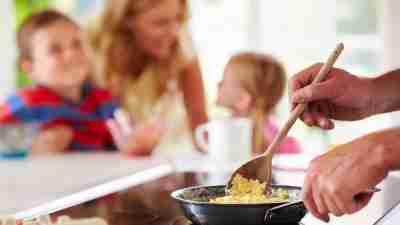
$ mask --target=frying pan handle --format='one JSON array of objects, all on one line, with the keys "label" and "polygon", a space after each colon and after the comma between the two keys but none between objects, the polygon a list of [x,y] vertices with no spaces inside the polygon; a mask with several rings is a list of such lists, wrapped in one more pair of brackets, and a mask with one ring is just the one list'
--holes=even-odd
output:
[{"label": "frying pan handle", "polygon": [[266,211],[265,219],[264,220],[266,224],[277,223],[277,224],[282,223],[297,223],[306,215],[307,211],[307,210],[303,202],[304,201],[294,201],[296,202],[291,202],[284,204],[271,208]]}]

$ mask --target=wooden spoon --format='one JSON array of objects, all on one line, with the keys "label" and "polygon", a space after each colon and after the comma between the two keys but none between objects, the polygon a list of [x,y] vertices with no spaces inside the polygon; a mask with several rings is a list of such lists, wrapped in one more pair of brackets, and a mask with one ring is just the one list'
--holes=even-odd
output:
[{"label": "wooden spoon", "polygon": [[[295,108],[291,113],[289,118],[286,122],[283,127],[275,137],[272,142],[264,153],[258,156],[243,164],[237,169],[234,172],[231,176],[226,186],[227,194],[232,186],[232,182],[234,177],[239,174],[248,179],[254,179],[266,182],[266,191],[270,190],[270,187],[272,175],[272,158],[274,153],[293,125],[297,119],[304,111],[306,107],[306,104],[298,104]],[[321,68],[319,72],[315,78],[312,83],[313,84],[320,82],[325,79],[325,78],[345,46],[341,43],[339,43],[326,62]]]}]

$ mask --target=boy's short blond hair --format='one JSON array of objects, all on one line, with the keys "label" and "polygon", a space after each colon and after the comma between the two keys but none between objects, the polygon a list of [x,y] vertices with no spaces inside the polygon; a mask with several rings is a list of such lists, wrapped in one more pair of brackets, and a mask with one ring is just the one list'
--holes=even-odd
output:
[{"label": "boy's short blond hair", "polygon": [[73,24],[71,25],[79,26],[72,19],[62,13],[52,9],[47,9],[49,10],[44,10],[37,12],[26,18],[19,28],[17,32],[17,46],[19,50],[19,60],[26,59],[31,59],[32,55],[32,49],[31,43],[33,35],[39,30],[47,27],[56,22],[60,21],[64,21]]}]

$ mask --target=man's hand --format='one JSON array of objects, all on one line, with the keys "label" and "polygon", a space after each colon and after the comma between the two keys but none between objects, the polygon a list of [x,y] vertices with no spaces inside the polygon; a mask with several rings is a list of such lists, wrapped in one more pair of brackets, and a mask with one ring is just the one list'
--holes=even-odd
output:
[{"label": "man's hand", "polygon": [[329,213],[334,214],[336,216],[341,216],[345,214],[351,214],[356,212],[363,208],[370,200],[373,194],[360,194],[367,190],[374,187],[384,179],[389,171],[388,163],[383,160],[387,158],[387,151],[384,144],[380,144],[383,140],[377,140],[381,133],[375,133],[355,140],[349,143],[338,146],[329,152],[313,160],[308,169],[303,189],[303,200],[308,210],[316,217],[325,221],[329,221]]},{"label": "man's hand", "polygon": [[311,84],[323,64],[317,64],[308,68],[293,76],[290,82],[290,89],[291,103],[293,108],[300,103],[308,103],[307,108],[300,118],[309,126],[318,126],[324,129],[332,129],[334,125],[331,119],[342,120],[358,120],[374,114],[374,105],[370,96],[371,84],[370,79],[362,79],[343,70],[335,68],[331,69],[326,79],[318,84]]}]

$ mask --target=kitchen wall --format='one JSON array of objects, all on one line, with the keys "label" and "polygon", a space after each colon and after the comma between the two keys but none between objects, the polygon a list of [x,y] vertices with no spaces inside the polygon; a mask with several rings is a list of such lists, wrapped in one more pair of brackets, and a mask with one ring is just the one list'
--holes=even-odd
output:
[{"label": "kitchen wall", "polygon": [[13,10],[14,12],[13,3],[15,1],[9,0],[0,1],[0,13],[1,17],[0,24],[0,51],[1,49],[0,58],[0,99],[11,92],[14,88],[15,80],[14,81],[15,67],[15,58],[16,54],[14,44],[14,23]]},{"label": "kitchen wall", "polygon": [[[400,1],[390,0],[383,0],[382,3],[382,33],[384,52],[384,62],[383,66],[385,70],[390,70],[400,68],[400,22],[399,24],[400,18],[399,10],[400,8]],[[400,112],[390,114],[393,126],[400,126]]]},{"label": "kitchen wall", "polygon": [[[400,1],[390,0],[385,0],[381,2],[382,6],[382,33],[384,52],[384,65],[383,63],[384,70],[390,70],[400,68],[400,22],[400,15],[398,12],[400,8]],[[398,191],[400,188],[400,172],[392,172],[384,182],[384,190],[386,194],[383,199],[383,203],[384,209],[388,209],[400,200],[400,196]],[[400,112],[390,113],[391,126],[400,126]]]}]

